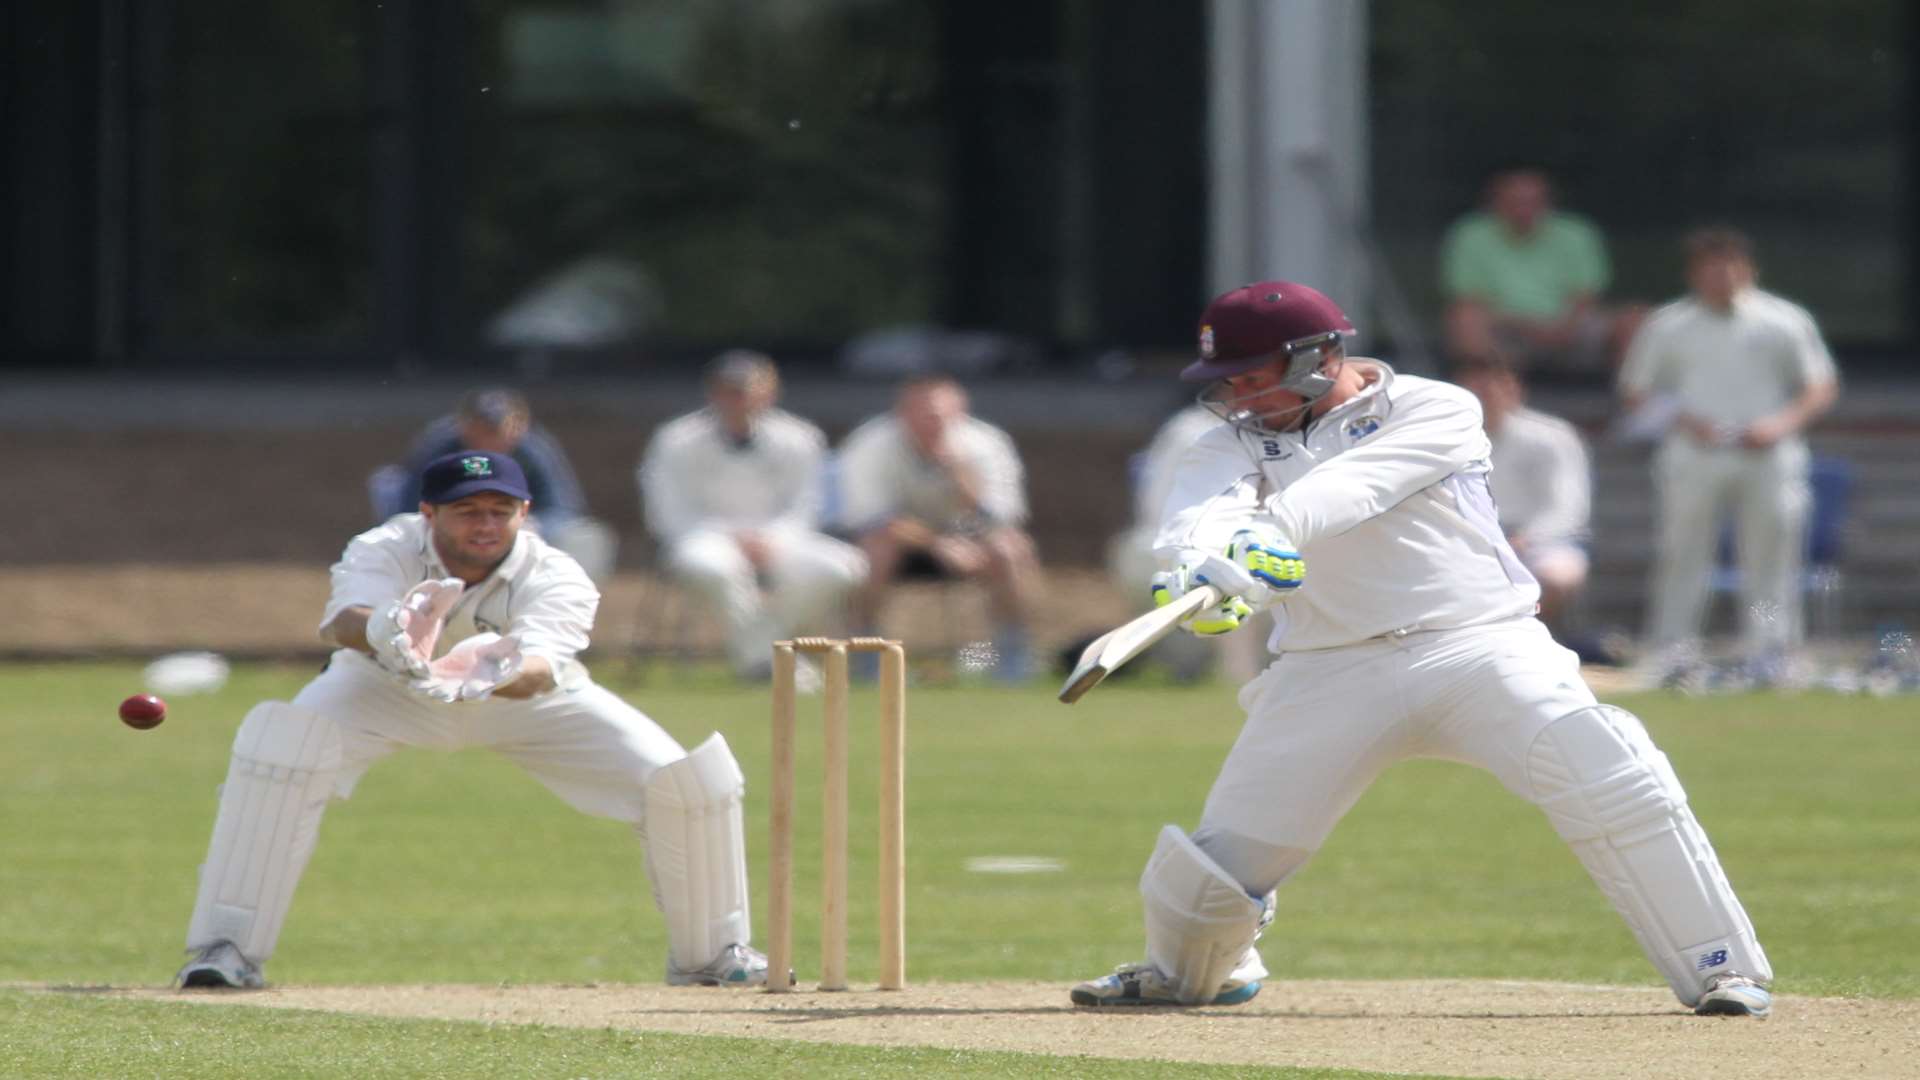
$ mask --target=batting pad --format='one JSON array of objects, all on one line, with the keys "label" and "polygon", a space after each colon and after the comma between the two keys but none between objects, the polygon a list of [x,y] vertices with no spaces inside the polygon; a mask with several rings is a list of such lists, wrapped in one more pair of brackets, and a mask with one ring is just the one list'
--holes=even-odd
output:
[{"label": "batting pad", "polygon": [[272,953],[298,881],[316,843],[322,815],[341,764],[342,744],[335,724],[316,713],[284,702],[268,701],[255,706],[244,719],[235,738],[228,776],[220,792],[220,805],[187,936],[188,949],[196,949],[220,940],[231,941],[249,960],[261,965]]},{"label": "batting pad", "polygon": [[1205,1004],[1218,995],[1229,977],[1251,982],[1268,974],[1252,947],[1259,932],[1264,904],[1253,898],[1175,825],[1164,826],[1140,880],[1145,912],[1148,960],[1173,983],[1181,1004]]},{"label": "batting pad", "polygon": [[681,971],[692,971],[706,966],[727,946],[751,941],[742,810],[744,777],[724,738],[717,732],[683,758],[655,770],[645,783],[647,869],[669,933],[671,964]]},{"label": "batting pad", "polygon": [[1684,1005],[1693,1006],[1714,976],[1734,971],[1766,983],[1772,971],[1748,918],[1732,890],[1670,764],[1633,714],[1612,705],[1595,705],[1578,710],[1543,728],[1528,751],[1527,770],[1535,800],[1631,929],[1642,948]]}]

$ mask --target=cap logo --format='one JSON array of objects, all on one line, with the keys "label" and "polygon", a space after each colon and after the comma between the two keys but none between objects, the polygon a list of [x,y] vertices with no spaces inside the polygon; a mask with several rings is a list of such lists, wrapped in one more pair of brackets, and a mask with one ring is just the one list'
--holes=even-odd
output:
[{"label": "cap logo", "polygon": [[485,457],[478,456],[464,457],[460,463],[464,475],[470,478],[492,477],[493,473],[493,466],[491,460]]},{"label": "cap logo", "polygon": [[1203,325],[1200,330],[1199,339],[1199,349],[1203,359],[1213,359],[1215,355],[1215,341],[1214,330],[1211,325]]}]

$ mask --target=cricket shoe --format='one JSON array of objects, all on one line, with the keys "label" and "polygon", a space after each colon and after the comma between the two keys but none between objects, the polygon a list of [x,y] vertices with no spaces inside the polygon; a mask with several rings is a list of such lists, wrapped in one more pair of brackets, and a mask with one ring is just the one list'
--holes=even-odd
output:
[{"label": "cricket shoe", "polygon": [[[1149,962],[1120,965],[1113,974],[1079,984],[1072,989],[1070,995],[1073,1004],[1083,1006],[1178,1006],[1184,1004],[1177,998],[1175,984]],[[1204,1004],[1219,1006],[1242,1004],[1252,999],[1260,990],[1260,982],[1229,978],[1216,995]]]},{"label": "cricket shoe", "polygon": [[722,949],[713,961],[701,968],[689,971],[678,970],[669,959],[665,981],[671,986],[704,986],[749,987],[764,986],[767,980],[768,962],[765,955],[745,945],[731,944]]},{"label": "cricket shoe", "polygon": [[1768,1017],[1771,1009],[1771,995],[1769,990],[1752,978],[1738,974],[1722,974],[1714,977],[1695,1005],[1694,1012],[1699,1015],[1734,1016],[1750,1016],[1760,1020]]},{"label": "cricket shoe", "polygon": [[266,986],[262,970],[259,966],[246,958],[232,942],[221,940],[196,950],[195,958],[187,963],[175,977],[181,988],[231,989],[260,989]]}]

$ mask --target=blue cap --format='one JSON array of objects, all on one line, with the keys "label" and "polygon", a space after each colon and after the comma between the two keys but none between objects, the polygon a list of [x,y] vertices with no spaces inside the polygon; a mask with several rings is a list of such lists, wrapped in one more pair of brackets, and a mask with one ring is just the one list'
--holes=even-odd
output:
[{"label": "blue cap", "polygon": [[524,501],[531,501],[528,486],[521,466],[508,455],[487,451],[461,450],[438,458],[428,464],[422,474],[421,501],[435,505],[447,504],[482,492],[496,492]]}]

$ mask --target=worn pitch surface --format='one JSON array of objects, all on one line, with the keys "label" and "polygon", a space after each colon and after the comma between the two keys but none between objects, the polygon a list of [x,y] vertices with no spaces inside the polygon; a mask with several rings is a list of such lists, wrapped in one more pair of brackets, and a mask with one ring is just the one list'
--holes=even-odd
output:
[{"label": "worn pitch surface", "polygon": [[1230,1008],[1093,1010],[1071,1007],[1062,986],[1036,983],[929,984],[904,991],[788,994],[634,985],[285,987],[250,993],[109,990],[140,999],[518,1024],[621,1029],[890,1046],[919,1046],[1216,1063],[1337,1067],[1398,1073],[1580,1080],[1602,1075],[1690,1080],[1712,1075],[1920,1078],[1920,1002],[1784,996],[1768,1020],[1693,1017],[1664,990],[1534,982],[1448,980],[1391,982],[1271,982],[1253,1003]]}]

